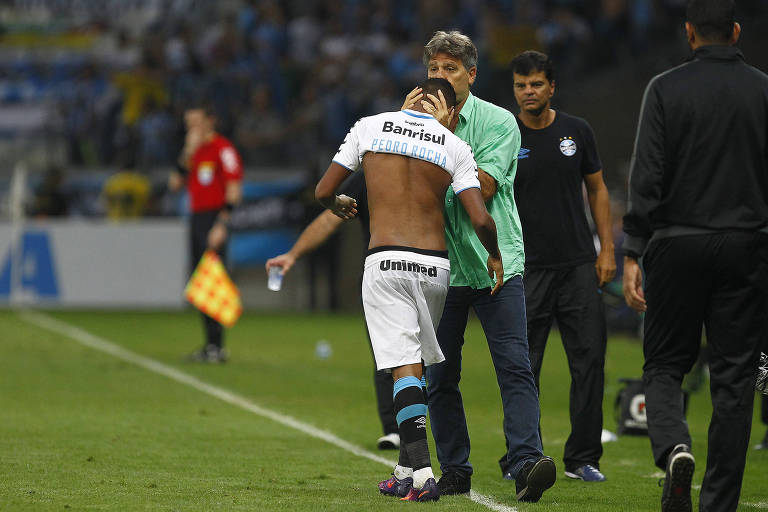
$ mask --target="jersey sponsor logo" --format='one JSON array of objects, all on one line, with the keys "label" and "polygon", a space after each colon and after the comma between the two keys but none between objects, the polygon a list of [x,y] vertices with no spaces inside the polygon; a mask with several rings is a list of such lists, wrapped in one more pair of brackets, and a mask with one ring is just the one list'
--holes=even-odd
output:
[{"label": "jersey sponsor logo", "polygon": [[518,159],[524,159],[529,157],[530,149],[521,147],[518,154]]},{"label": "jersey sponsor logo", "polygon": [[437,268],[434,266],[426,266],[418,263],[405,261],[406,260],[382,260],[380,263],[380,270],[384,271],[395,270],[399,270],[424,274],[430,277],[437,277]]},{"label": "jersey sponsor logo", "polygon": [[390,132],[396,134],[420,140],[426,142],[432,142],[437,144],[444,145],[446,136],[445,133],[441,135],[425,132],[423,128],[418,131],[394,125],[394,122],[390,121],[385,121],[382,129],[382,133],[386,133]]},{"label": "jersey sponsor logo", "polygon": [[575,141],[573,141],[572,137],[561,137],[559,147],[562,154],[569,157],[574,155],[577,151],[577,147]]},{"label": "jersey sponsor logo", "polygon": [[215,168],[213,162],[201,162],[198,167],[197,174],[198,182],[202,185],[206,186],[212,183],[214,176],[214,172]]}]

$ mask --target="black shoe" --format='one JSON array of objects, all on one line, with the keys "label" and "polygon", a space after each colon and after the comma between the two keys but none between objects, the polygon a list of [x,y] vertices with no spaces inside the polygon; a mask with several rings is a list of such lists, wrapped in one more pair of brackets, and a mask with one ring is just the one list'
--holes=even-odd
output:
[{"label": "black shoe", "polygon": [[199,351],[193,352],[185,357],[185,361],[192,362],[212,363],[214,364],[227,362],[228,358],[228,352],[222,348],[215,345],[210,344]]},{"label": "black shoe", "polygon": [[471,488],[471,476],[456,472],[446,472],[441,477],[437,483],[441,495],[452,495],[468,493]]},{"label": "black shoe", "polygon": [[684,444],[678,444],[669,455],[667,461],[666,475],[664,481],[664,486],[661,501],[661,508],[662,512],[692,512],[691,489],[691,483],[695,467],[695,460],[688,446]]},{"label": "black shoe", "polygon": [[499,458],[498,462],[501,470],[502,476],[506,479],[512,479],[507,477],[510,473],[510,469],[508,461],[508,455],[509,454],[505,453]]},{"label": "black shoe", "polygon": [[538,502],[545,490],[553,486],[556,480],[556,468],[555,463],[551,457],[543,456],[537,460],[530,460],[525,463],[516,476],[516,497],[518,501],[527,502]]}]

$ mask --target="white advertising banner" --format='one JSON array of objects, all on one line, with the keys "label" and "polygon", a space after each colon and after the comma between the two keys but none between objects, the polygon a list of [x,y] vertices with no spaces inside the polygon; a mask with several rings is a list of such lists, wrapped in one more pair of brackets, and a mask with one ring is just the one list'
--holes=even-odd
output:
[{"label": "white advertising banner", "polygon": [[78,307],[180,308],[183,304],[183,290],[186,283],[188,265],[187,260],[188,244],[187,223],[182,219],[117,223],[102,221],[58,221],[26,222],[22,224],[0,223],[0,304],[21,304],[47,306]]}]

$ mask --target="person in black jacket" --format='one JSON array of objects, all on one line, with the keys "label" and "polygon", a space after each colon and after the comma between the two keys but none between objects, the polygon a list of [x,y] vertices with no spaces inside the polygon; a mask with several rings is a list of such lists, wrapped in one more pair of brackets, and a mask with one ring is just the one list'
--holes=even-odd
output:
[{"label": "person in black jacket", "polygon": [[[692,510],[690,491],[695,462],[690,450],[691,440],[683,411],[682,378],[693,366],[700,347],[702,323],[706,328],[710,357],[710,387],[713,409],[709,430],[707,467],[700,493],[700,511],[735,511],[738,505],[751,427],[756,373],[762,341],[768,325],[768,76],[745,63],[742,53],[734,46],[742,29],[734,20],[733,0],[691,0],[688,5],[685,29],[694,56],[688,62],[653,78],[645,91],[630,172],[628,212],[624,218],[624,296],[630,306],[645,313],[643,377],[650,439],[655,463],[667,472],[661,501],[663,511]],[[638,258],[644,269],[644,284]]]}]

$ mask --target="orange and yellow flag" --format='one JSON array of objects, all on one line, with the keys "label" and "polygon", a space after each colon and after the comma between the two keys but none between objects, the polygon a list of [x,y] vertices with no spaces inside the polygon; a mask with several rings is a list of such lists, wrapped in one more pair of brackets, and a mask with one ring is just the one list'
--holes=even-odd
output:
[{"label": "orange and yellow flag", "polygon": [[235,324],[242,312],[242,306],[238,289],[229,277],[219,257],[214,251],[208,250],[204,254],[194,271],[185,289],[185,296],[188,301],[203,313],[212,318],[226,327],[230,327]]}]

